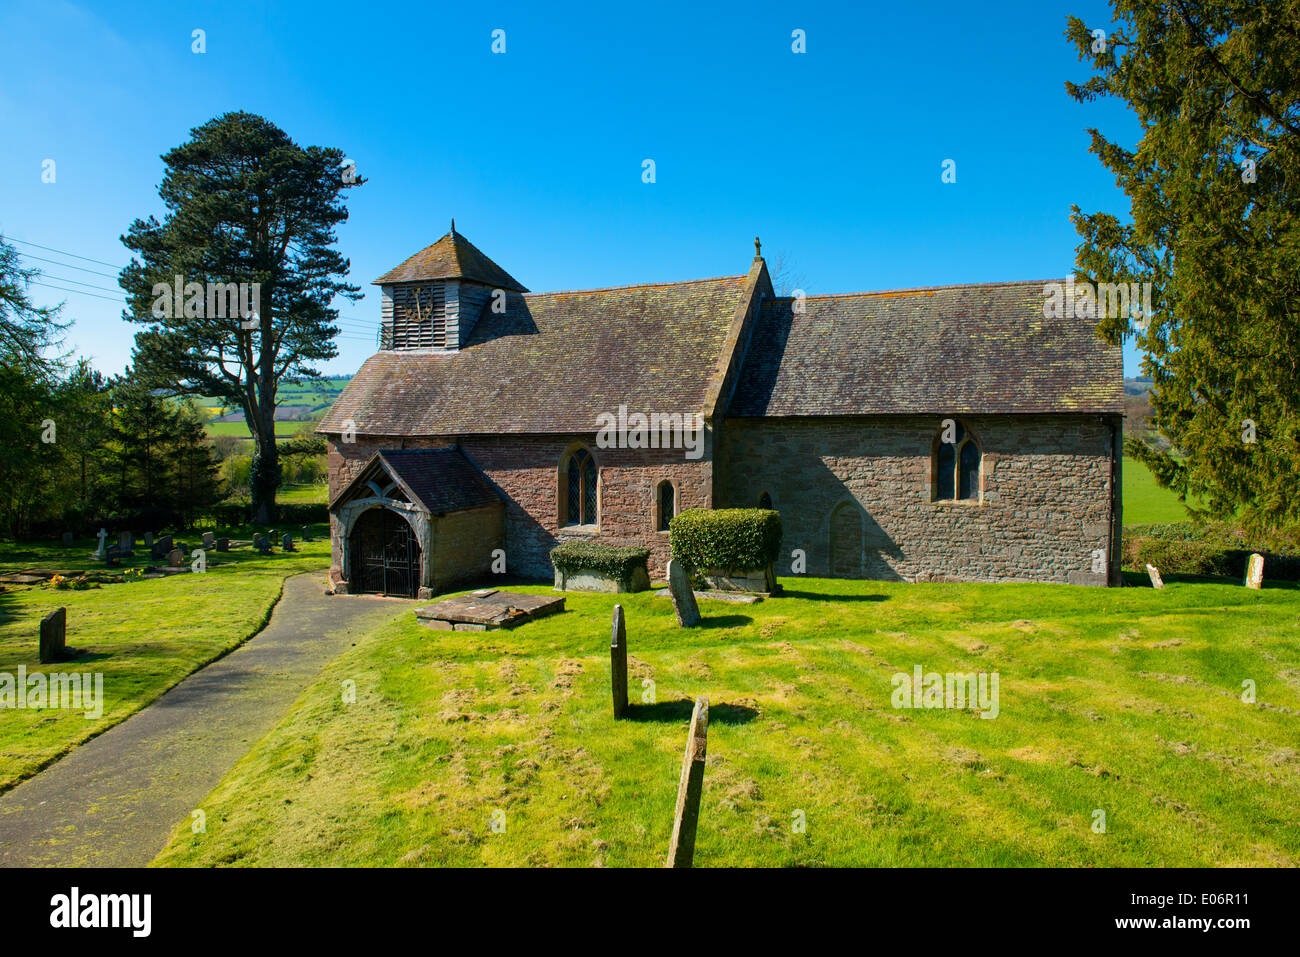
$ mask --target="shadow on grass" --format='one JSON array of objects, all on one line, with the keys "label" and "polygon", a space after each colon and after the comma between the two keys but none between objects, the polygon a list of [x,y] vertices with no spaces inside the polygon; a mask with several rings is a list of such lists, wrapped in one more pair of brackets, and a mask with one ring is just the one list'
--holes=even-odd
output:
[{"label": "shadow on grass", "polygon": [[[647,704],[630,703],[624,720],[637,721],[674,723],[689,722],[693,714],[694,704],[692,700],[683,698],[678,700]],[[746,724],[758,716],[759,712],[752,707],[722,703],[711,704],[709,708],[709,724],[735,725]]]},{"label": "shadow on grass", "polygon": [[856,602],[882,602],[888,600],[886,595],[880,594],[831,594],[785,588],[778,597],[785,598],[795,598],[814,601],[839,602],[851,603]]},{"label": "shadow on grass", "polygon": [[743,615],[724,615],[716,616],[702,617],[698,628],[727,628],[742,627],[753,623],[753,618]]}]

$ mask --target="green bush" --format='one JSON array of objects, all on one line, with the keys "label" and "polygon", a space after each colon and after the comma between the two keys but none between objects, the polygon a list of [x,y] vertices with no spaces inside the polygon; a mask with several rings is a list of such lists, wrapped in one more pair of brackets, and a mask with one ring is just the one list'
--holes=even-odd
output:
[{"label": "green bush", "polygon": [[1200,537],[1210,540],[1197,540],[1198,533],[1178,526],[1148,526],[1125,529],[1122,549],[1123,566],[1134,571],[1144,571],[1147,564],[1157,567],[1163,575],[1176,574],[1210,576],[1243,579],[1250,553],[1257,550],[1265,559],[1264,574],[1266,579],[1300,581],[1300,556],[1273,553],[1261,548],[1233,547],[1237,542],[1223,536],[1222,530],[1199,531]]},{"label": "green bush", "polygon": [[673,557],[692,569],[752,570],[765,568],[775,562],[781,548],[782,528],[779,513],[773,510],[753,509],[688,509],[679,514],[670,521],[670,542]]},{"label": "green bush", "polygon": [[555,568],[568,575],[586,571],[604,574],[617,580],[625,585],[629,584],[636,569],[646,570],[650,549],[640,547],[620,547],[591,542],[570,541],[559,544],[550,553],[551,562]]}]

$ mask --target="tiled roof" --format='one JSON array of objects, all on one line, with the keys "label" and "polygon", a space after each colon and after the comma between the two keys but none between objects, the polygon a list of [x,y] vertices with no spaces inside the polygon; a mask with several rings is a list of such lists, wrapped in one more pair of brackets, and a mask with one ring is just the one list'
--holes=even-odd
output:
[{"label": "tiled roof", "polygon": [[352,483],[335,498],[332,508],[353,497],[352,493],[374,475],[376,466],[383,469],[399,483],[415,503],[423,505],[431,514],[438,515],[503,502],[502,497],[490,482],[457,448],[444,448],[428,450],[383,450],[376,453],[358,473]]},{"label": "tiled roof", "polygon": [[1123,412],[1122,350],[1096,338],[1094,320],[1043,318],[1044,281],[957,286],[838,296],[808,297],[805,314],[796,314],[790,298],[763,303],[728,414],[736,416],[795,416],[867,414]]},{"label": "tiled roof", "polygon": [[464,279],[515,292],[527,292],[526,288],[456,231],[453,224],[452,229],[435,243],[417,253],[373,282],[377,284],[446,279]]},{"label": "tiled roof", "polygon": [[597,416],[626,404],[630,412],[690,413],[702,411],[732,319],[745,292],[745,276],[687,282],[544,294],[508,295],[504,314],[484,310],[464,350],[444,353],[385,351],[368,358],[322,421],[317,431],[340,434],[350,419],[359,434],[435,436],[494,433],[589,433],[597,430]]}]

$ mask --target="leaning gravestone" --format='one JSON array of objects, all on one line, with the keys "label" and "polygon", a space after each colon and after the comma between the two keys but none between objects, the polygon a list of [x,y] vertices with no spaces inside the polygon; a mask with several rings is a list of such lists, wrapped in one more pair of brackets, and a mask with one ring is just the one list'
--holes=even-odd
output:
[{"label": "leaning gravestone", "polygon": [[66,659],[69,655],[66,646],[66,607],[60,607],[43,618],[40,624],[39,635],[39,659],[42,664],[55,663]]},{"label": "leaning gravestone", "polygon": [[612,632],[610,652],[611,656],[611,678],[614,718],[622,718],[628,709],[627,646],[623,609],[616,603],[613,610]]},{"label": "leaning gravestone", "polygon": [[1150,578],[1153,588],[1158,589],[1163,589],[1164,584],[1157,568],[1151,564],[1147,564],[1146,569]]},{"label": "leaning gravestone", "polygon": [[202,547],[205,549],[211,549],[215,547],[216,541],[214,533],[210,532],[204,532],[202,536]]},{"label": "leaning gravestone", "polygon": [[693,627],[699,624],[701,619],[686,568],[677,561],[670,559],[667,564],[669,586],[677,621],[680,627]]},{"label": "leaning gravestone", "polygon": [[1246,587],[1254,589],[1262,589],[1264,558],[1260,553],[1252,553],[1249,557],[1246,570],[1245,583]]},{"label": "leaning gravestone", "polygon": [[282,541],[282,549],[286,552],[293,552],[297,550],[294,548],[292,537],[290,533],[286,532],[283,536]]},{"label": "leaning gravestone", "polygon": [[72,532],[64,532],[62,535],[62,545],[65,547],[72,547],[74,543],[74,537]]},{"label": "leaning gravestone", "polygon": [[669,868],[690,868],[692,863],[705,768],[709,703],[706,697],[698,697],[695,702],[681,774],[669,851],[665,866]]}]

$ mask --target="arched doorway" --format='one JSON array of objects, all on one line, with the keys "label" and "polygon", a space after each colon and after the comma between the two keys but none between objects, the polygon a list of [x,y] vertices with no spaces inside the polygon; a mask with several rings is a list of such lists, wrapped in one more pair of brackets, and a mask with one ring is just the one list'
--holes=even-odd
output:
[{"label": "arched doorway", "polygon": [[829,525],[829,547],[831,576],[856,578],[863,576],[863,531],[861,509],[854,503],[844,502],[837,506],[831,514]]},{"label": "arched doorway", "polygon": [[349,537],[349,590],[353,593],[376,593],[400,597],[415,598],[420,585],[421,551],[412,528],[403,516],[389,508],[371,507],[358,517]]}]

